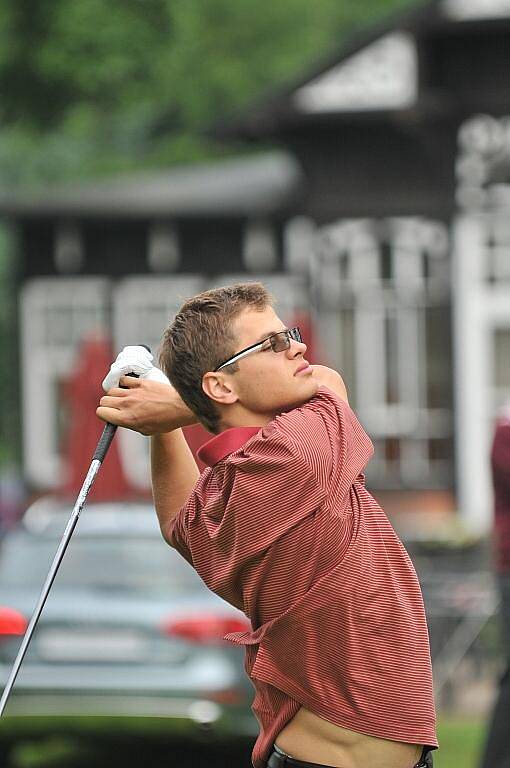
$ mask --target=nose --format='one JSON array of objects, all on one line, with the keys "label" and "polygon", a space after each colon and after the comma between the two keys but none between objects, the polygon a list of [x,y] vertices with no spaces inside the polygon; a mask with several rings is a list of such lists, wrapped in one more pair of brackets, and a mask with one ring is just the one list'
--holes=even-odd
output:
[{"label": "nose", "polygon": [[300,355],[304,355],[307,349],[307,345],[303,342],[299,342],[294,339],[290,339],[290,346],[287,352],[290,358],[294,358]]}]

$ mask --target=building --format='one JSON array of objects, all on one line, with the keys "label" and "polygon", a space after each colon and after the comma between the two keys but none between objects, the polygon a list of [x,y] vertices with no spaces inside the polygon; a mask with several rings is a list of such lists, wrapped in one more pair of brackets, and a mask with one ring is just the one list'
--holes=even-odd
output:
[{"label": "building", "polygon": [[[510,95],[506,86],[510,68],[510,0],[435,0],[368,31],[302,77],[215,129],[219,139],[280,146],[282,150],[142,179],[53,192],[37,197],[0,201],[0,209],[19,231],[23,402],[26,474],[34,485],[49,489],[58,475],[59,460],[54,388],[60,372],[68,370],[80,339],[97,327],[111,332],[115,348],[142,339],[154,344],[181,296],[241,275],[264,278],[279,297],[284,317],[305,313],[311,318],[325,359],[345,372],[351,398],[377,449],[367,477],[376,494],[387,498],[387,509],[457,511],[470,529],[483,532],[489,526],[491,505],[488,454],[494,414],[510,392]],[[132,435],[123,435],[135,483],[147,482],[141,448],[128,447]]]}]

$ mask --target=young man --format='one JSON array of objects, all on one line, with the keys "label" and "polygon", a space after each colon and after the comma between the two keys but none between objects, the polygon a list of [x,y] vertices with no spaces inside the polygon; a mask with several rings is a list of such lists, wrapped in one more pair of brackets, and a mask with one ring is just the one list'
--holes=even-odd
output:
[{"label": "young man", "polygon": [[[338,372],[308,363],[298,329],[287,329],[275,312],[265,288],[258,283],[237,285],[199,294],[185,303],[163,337],[160,361],[174,388],[163,383],[125,378],[119,380],[127,389],[113,387],[102,400],[97,414],[105,420],[152,435],[152,481],[155,504],[164,538],[192,564],[209,588],[246,613],[252,623],[252,632],[229,634],[228,639],[245,647],[247,672],[255,687],[254,711],[261,729],[252,755],[255,767],[327,765],[339,768],[409,768],[433,765],[430,750],[437,746],[428,635],[420,588],[410,559],[378,504],[365,488],[363,470],[374,449],[348,404],[344,384]],[[201,450],[200,456],[209,466],[200,476],[179,427],[199,420],[215,435]],[[105,382],[108,387],[134,366],[122,352]]]}]

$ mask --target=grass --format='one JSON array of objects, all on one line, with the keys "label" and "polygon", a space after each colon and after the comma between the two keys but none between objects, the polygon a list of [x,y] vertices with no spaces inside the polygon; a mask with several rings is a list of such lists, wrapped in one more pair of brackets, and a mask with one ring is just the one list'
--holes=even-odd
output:
[{"label": "grass", "polygon": [[[0,722],[0,768],[110,768],[128,768],[142,765],[146,768],[157,768],[166,763],[169,751],[188,758],[182,762],[197,768],[215,768],[233,765],[237,768],[250,768],[250,756],[253,739],[240,736],[241,721],[236,720],[237,727],[232,723],[229,731],[210,732],[207,728],[199,728],[188,720],[148,717],[119,717],[97,716],[79,717],[21,716],[4,718]],[[238,738],[228,737],[228,733],[235,734]]]},{"label": "grass", "polygon": [[476,721],[466,721],[441,718],[438,725],[438,737],[440,744],[440,749],[434,754],[434,768],[478,768],[480,761],[480,756],[484,743],[486,726],[484,722]]},{"label": "grass", "polygon": [[[90,733],[83,727],[73,729],[72,724],[73,718],[69,718],[68,724],[70,733],[59,735],[54,734],[45,738],[43,725],[39,719],[39,728],[32,731],[32,737],[36,737],[35,741],[25,736],[15,740],[16,746],[8,766],[14,768],[82,768],[80,766],[95,764],[93,757],[83,745],[83,735],[91,748],[101,741],[101,733],[104,729],[116,734],[121,739],[131,733],[132,737],[136,736],[140,745],[157,744],[163,734],[170,736],[161,722],[145,723],[145,727],[140,727],[140,721],[124,722],[124,727],[119,728],[119,722],[114,718],[90,718]],[[434,768],[478,768],[485,737],[485,723],[481,721],[459,720],[442,717],[439,722],[438,729],[440,748],[434,755]],[[249,761],[235,761],[236,765],[249,767]],[[82,737],[81,743],[73,740],[77,730]],[[129,765],[129,760],[122,760],[119,754],[119,764]],[[118,761],[109,759],[108,763],[113,766]],[[187,737],[193,741],[193,735]]]}]

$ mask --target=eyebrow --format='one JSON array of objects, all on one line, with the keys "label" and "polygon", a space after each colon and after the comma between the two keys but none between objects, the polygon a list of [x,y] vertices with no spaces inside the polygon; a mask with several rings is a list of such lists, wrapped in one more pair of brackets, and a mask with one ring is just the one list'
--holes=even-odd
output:
[{"label": "eyebrow", "polygon": [[280,333],[284,331],[289,330],[287,327],[283,327],[276,331],[272,331],[268,333],[266,333],[260,336],[255,343],[259,343],[267,339],[271,336],[277,334],[275,333]]}]

